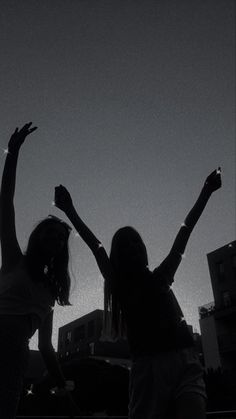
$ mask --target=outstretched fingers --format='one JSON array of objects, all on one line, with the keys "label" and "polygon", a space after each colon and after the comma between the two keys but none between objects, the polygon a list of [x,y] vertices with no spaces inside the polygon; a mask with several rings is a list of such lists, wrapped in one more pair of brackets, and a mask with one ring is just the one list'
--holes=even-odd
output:
[{"label": "outstretched fingers", "polygon": [[[36,126],[31,128],[30,128],[32,124],[32,122],[28,122],[30,123],[25,124],[20,131],[21,131],[22,135],[23,133],[27,135],[31,133],[37,129],[37,128]],[[18,128],[17,129],[18,131]]]}]

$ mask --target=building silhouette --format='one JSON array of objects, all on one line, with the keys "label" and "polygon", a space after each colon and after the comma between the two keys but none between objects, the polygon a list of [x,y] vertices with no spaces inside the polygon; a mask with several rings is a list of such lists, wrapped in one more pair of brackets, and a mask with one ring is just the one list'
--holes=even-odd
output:
[{"label": "building silhouette", "polygon": [[91,357],[99,359],[105,359],[111,362],[125,365],[129,365],[129,351],[127,339],[111,340],[103,336],[103,310],[97,309],[59,328],[58,341],[58,353],[59,359],[63,360],[77,358]]},{"label": "building silhouette", "polygon": [[214,298],[214,301],[203,306],[199,307],[200,322],[200,326],[202,338],[202,343],[205,365],[206,369],[215,369],[220,368],[224,371],[236,371],[236,240],[226,245],[215,250],[207,255],[209,269]]}]

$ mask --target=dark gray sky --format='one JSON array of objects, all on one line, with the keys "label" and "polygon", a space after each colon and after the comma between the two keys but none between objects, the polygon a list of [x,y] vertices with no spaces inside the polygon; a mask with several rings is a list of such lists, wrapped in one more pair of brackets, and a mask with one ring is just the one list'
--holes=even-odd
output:
[{"label": "dark gray sky", "polygon": [[[180,225],[197,198],[206,176],[218,166],[222,166],[223,188],[212,197],[189,242],[186,255],[176,275],[174,289],[188,322],[199,329],[197,307],[213,299],[206,257],[207,253],[235,239],[235,1],[229,0],[135,0],[2,0],[0,10],[0,45],[1,103],[0,126],[1,149],[6,148],[8,139],[15,127],[31,121],[39,127],[24,146],[19,160],[16,198],[17,230],[21,247],[25,248],[28,237],[35,223],[49,213],[63,215],[51,206],[55,185],[62,183],[70,190],[81,215],[109,251],[111,239],[116,229],[124,225],[132,225],[141,233],[148,250],[150,267],[155,268],[167,254]],[[103,308],[103,282],[93,257],[80,239],[73,236],[71,240],[72,269],[74,273],[71,308],[56,308],[55,315],[54,345],[56,341],[58,327],[96,308]],[[5,158],[2,150],[1,169]],[[38,341],[34,337],[32,347]]]}]

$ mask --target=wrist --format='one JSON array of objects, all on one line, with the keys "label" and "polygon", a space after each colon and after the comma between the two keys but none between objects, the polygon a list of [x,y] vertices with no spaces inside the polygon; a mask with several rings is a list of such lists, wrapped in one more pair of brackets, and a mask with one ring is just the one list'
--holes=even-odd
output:
[{"label": "wrist", "polygon": [[20,150],[20,146],[13,146],[9,144],[8,143],[7,153],[5,154],[15,155],[17,156],[18,155]]},{"label": "wrist", "polygon": [[204,185],[202,189],[202,193],[203,193],[208,196],[209,196],[209,198],[212,193],[211,187],[207,181],[204,183]]}]

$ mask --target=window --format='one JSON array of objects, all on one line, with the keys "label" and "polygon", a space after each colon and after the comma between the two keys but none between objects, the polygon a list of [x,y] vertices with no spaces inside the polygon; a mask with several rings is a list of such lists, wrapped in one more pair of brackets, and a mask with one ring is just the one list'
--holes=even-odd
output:
[{"label": "window", "polygon": [[233,254],[232,257],[232,264],[234,269],[236,269],[236,254]]},{"label": "window", "polygon": [[80,326],[75,329],[74,336],[74,341],[77,342],[78,342],[84,339],[85,337],[85,326],[83,325],[81,326]]},{"label": "window", "polygon": [[92,337],[94,335],[95,329],[94,321],[92,320],[88,322],[88,337]]},{"label": "window", "polygon": [[91,355],[94,355],[95,351],[95,346],[94,342],[89,344],[90,352]]},{"label": "window", "polygon": [[231,304],[231,299],[230,292],[228,291],[224,291],[222,295],[223,300],[223,304],[225,307],[229,307]]},{"label": "window", "polygon": [[224,264],[223,262],[218,262],[216,266],[217,268],[217,273],[219,280],[223,280],[224,278],[225,269]]},{"label": "window", "polygon": [[68,345],[69,345],[72,339],[72,332],[71,331],[67,331],[66,333],[65,340],[65,344]]}]

